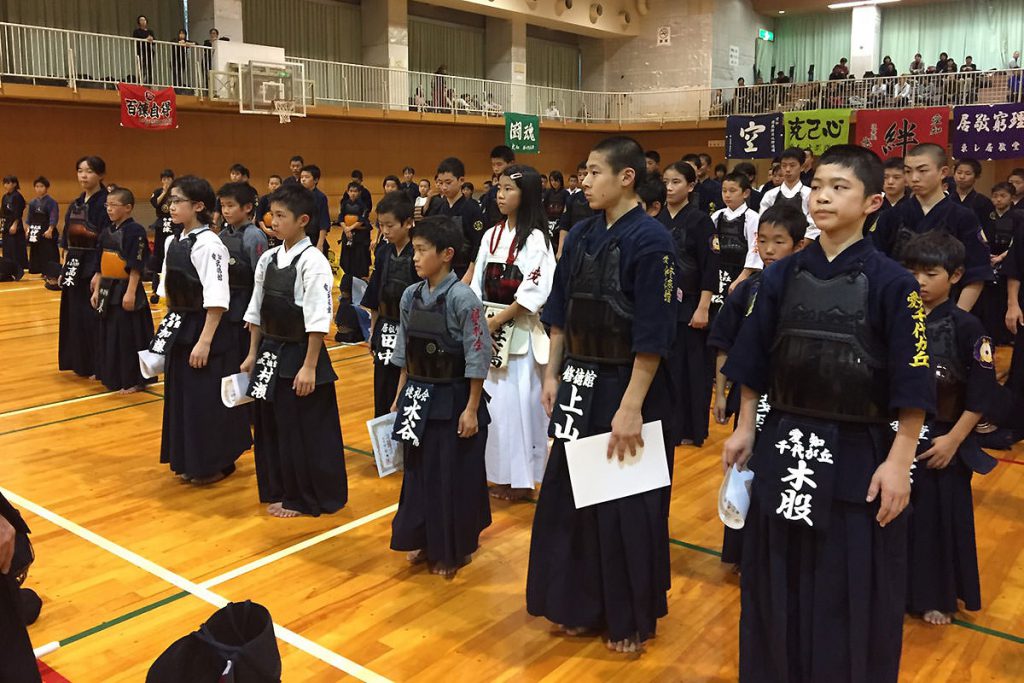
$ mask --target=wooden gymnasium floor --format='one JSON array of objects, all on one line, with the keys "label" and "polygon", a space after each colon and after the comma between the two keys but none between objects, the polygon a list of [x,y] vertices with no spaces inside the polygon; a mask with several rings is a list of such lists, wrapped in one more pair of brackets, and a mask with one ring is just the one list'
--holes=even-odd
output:
[{"label": "wooden gymnasium floor", "polygon": [[[372,370],[366,347],[330,344],[347,450],[350,504],[334,516],[282,520],[269,517],[258,502],[251,453],[240,458],[238,473],[214,487],[201,489],[179,483],[158,460],[163,386],[130,396],[110,395],[97,383],[56,371],[58,293],[45,290],[34,279],[0,285],[0,484],[31,524],[37,556],[28,584],[44,598],[42,617],[30,630],[34,645],[62,644],[42,660],[73,683],[143,680],[149,665],[172,641],[198,627],[223,601],[251,599],[267,606],[279,627],[285,681],[462,681],[734,681],[737,663],[738,578],[717,557],[722,531],[714,506],[720,481],[719,454],[727,430],[716,426],[705,448],[677,448],[671,525],[673,578],[668,613],[646,655],[636,661],[608,652],[599,640],[554,637],[547,622],[526,615],[524,593],[533,505],[493,502],[494,519],[473,562],[450,583],[408,566],[402,554],[389,551],[390,520],[398,498],[400,478],[377,478],[364,423],[372,411]],[[1007,453],[992,474],[975,480],[979,553],[985,609],[946,627],[932,627],[907,619],[902,681],[1010,681],[1024,676],[1024,450]]]}]

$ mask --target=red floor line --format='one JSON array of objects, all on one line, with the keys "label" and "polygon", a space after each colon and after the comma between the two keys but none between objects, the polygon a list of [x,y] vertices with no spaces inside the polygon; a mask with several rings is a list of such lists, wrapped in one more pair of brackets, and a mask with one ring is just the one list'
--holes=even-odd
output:
[{"label": "red floor line", "polygon": [[1024,465],[1024,460],[1017,460],[1005,458],[996,458],[998,461],[1010,464],[1020,465]]},{"label": "red floor line", "polygon": [[41,660],[36,660],[43,683],[70,683],[70,681],[54,670]]}]

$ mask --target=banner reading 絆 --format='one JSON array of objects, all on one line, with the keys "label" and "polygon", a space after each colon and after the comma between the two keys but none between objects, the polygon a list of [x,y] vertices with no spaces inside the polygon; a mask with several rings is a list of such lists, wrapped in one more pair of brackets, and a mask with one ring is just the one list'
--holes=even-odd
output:
[{"label": "banner reading \u7d46", "polygon": [[126,127],[153,130],[169,130],[177,127],[176,108],[176,94],[172,88],[154,89],[127,83],[118,83],[121,105],[121,126]]},{"label": "banner reading \u7d46", "polygon": [[727,159],[742,159],[773,158],[782,154],[784,143],[784,130],[782,113],[750,116],[729,116],[727,120],[725,145]]},{"label": "banner reading \u7d46", "polygon": [[832,146],[849,143],[851,109],[821,109],[817,110],[790,112],[784,113],[785,144],[786,148],[795,147],[812,150],[816,157]]},{"label": "banner reading \u7d46", "polygon": [[890,110],[858,110],[857,117],[858,144],[875,152],[882,160],[906,156],[908,151],[919,144],[932,143],[945,147],[948,140],[949,109],[945,107]]}]

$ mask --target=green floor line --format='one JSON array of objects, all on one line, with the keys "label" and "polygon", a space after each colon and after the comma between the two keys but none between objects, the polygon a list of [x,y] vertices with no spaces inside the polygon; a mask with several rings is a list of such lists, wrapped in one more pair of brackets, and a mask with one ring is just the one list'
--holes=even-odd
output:
[{"label": "green floor line", "polygon": [[957,619],[953,619],[952,623],[963,628],[992,636],[1001,638],[1017,644],[1024,644],[1024,638],[1014,635],[993,629]]},{"label": "green floor line", "polygon": [[90,628],[64,639],[58,641],[61,647],[65,646],[142,615],[190,595],[187,591],[183,591],[163,599],[147,605]]},{"label": "green floor line", "polygon": [[162,398],[154,398],[154,399],[126,405],[111,408],[85,414],[37,424],[11,430],[0,432],[0,437],[12,434],[63,423],[102,414],[140,406],[163,400]]},{"label": "green floor line", "polygon": [[669,538],[670,543],[678,546],[706,554],[716,557],[721,557],[721,552],[699,545],[690,543],[673,538]]}]

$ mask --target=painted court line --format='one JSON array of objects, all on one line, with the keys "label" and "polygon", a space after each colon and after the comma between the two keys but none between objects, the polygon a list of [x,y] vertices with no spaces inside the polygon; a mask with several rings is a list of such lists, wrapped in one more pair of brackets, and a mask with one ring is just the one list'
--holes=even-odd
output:
[{"label": "painted court line", "polygon": [[[38,405],[10,411],[4,413],[0,413],[0,418],[12,417],[46,409],[83,402],[95,399],[118,394],[120,392],[114,391],[108,391],[59,401]],[[162,385],[163,381],[146,385],[146,389]],[[146,393],[144,389],[142,393]]]},{"label": "painted court line", "polygon": [[[127,562],[218,608],[225,606],[229,602],[226,598],[203,587],[71,521],[0,486],[0,492],[12,503],[88,541]],[[367,668],[324,647],[275,622],[274,626],[277,637],[304,652],[362,681],[370,683],[387,683],[388,679]]]}]

